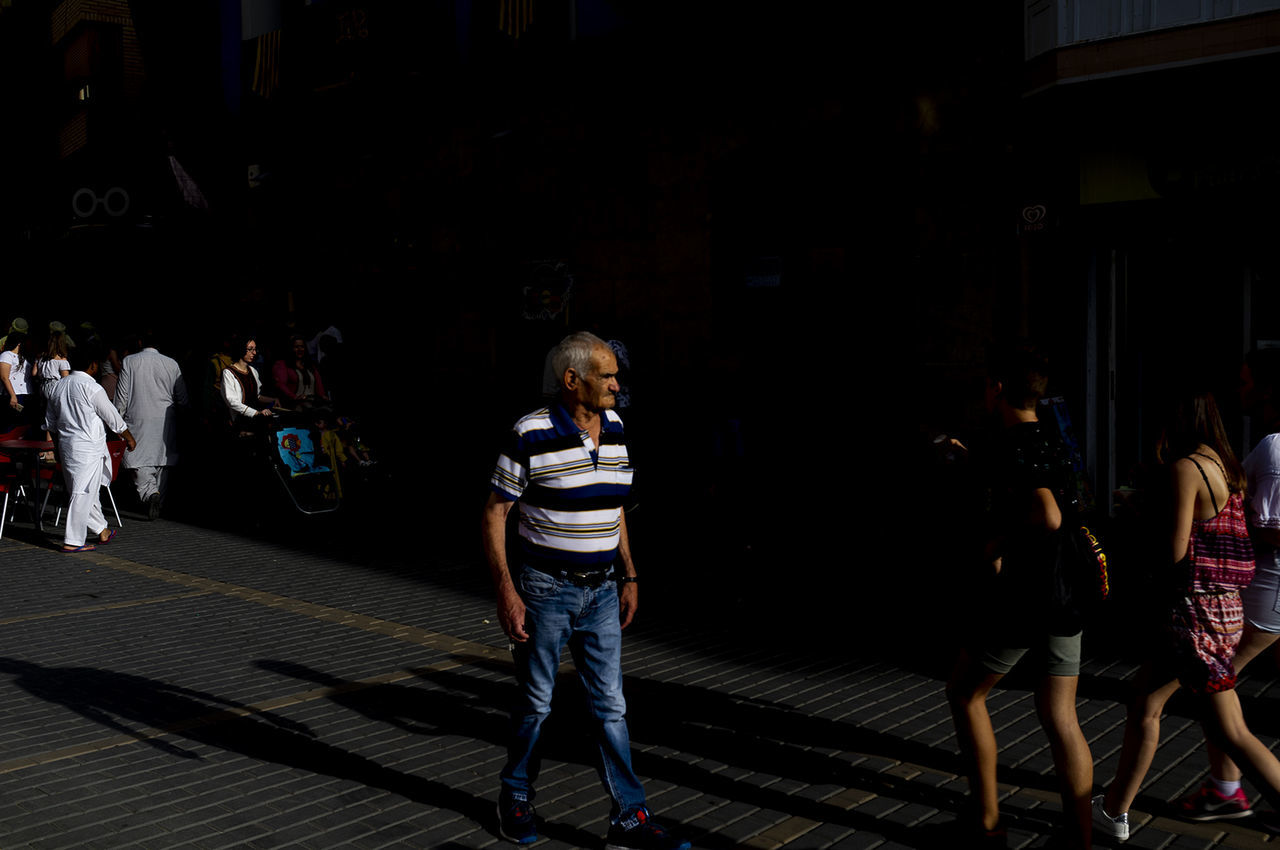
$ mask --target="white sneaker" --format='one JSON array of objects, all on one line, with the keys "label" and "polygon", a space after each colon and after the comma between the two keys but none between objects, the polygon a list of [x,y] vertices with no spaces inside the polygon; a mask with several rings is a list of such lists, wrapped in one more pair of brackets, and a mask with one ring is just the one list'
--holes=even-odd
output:
[{"label": "white sneaker", "polygon": [[1092,798],[1092,820],[1095,830],[1102,834],[1120,841],[1126,841],[1129,837],[1129,827],[1127,813],[1122,813],[1114,817],[1107,814],[1103,807],[1104,795],[1099,795]]}]

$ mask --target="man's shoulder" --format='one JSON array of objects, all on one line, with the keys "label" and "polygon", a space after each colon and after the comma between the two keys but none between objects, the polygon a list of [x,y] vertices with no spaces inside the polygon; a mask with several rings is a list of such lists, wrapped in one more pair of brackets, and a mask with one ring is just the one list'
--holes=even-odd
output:
[{"label": "man's shoulder", "polygon": [[1055,453],[1061,449],[1061,441],[1057,428],[1037,420],[1017,424],[1005,429],[1002,435],[1004,445],[1012,450],[1019,451],[1033,452],[1038,454]]},{"label": "man's shoulder", "polygon": [[555,424],[549,407],[544,407],[523,416],[514,424],[514,431],[523,436],[542,431],[555,431]]},{"label": "man's shoulder", "polygon": [[[91,376],[82,372],[72,386],[85,394],[91,395],[99,392],[105,393],[103,387]],[[72,373],[68,378],[73,376],[77,373]]]},{"label": "man's shoulder", "polygon": [[158,364],[161,364],[163,369],[171,374],[180,374],[181,370],[180,365],[176,359],[162,353],[156,352],[155,359]]},{"label": "man's shoulder", "polygon": [[1280,467],[1280,433],[1275,433],[1264,436],[1246,457],[1243,464],[1247,472],[1254,473],[1271,470]]},{"label": "man's shoulder", "polygon": [[82,372],[73,371],[67,376],[57,381],[52,392],[54,397],[61,397],[74,394],[86,397],[90,396],[95,390],[102,391],[101,386],[90,376]]},{"label": "man's shoulder", "polygon": [[125,357],[122,362],[126,364],[132,361],[136,363],[148,362],[159,363],[172,363],[176,364],[176,360],[161,352],[153,348],[147,348],[137,352],[133,353]]},{"label": "man's shoulder", "polygon": [[52,388],[49,392],[48,398],[51,403],[53,399],[60,398],[67,391],[70,386],[71,374],[53,383]]},{"label": "man's shoulder", "polygon": [[1019,424],[1004,430],[997,451],[995,461],[997,477],[1006,477],[1025,486],[1036,488],[1047,486],[1061,477],[1069,460],[1057,429],[1042,422],[1033,421]]}]

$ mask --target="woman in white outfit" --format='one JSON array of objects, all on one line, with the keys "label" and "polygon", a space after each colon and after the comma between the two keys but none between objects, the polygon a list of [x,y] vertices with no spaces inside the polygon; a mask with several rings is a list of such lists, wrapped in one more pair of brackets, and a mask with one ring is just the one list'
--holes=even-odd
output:
[{"label": "woman in white outfit", "polygon": [[70,374],[70,365],[67,359],[67,349],[65,335],[59,332],[55,332],[50,335],[44,354],[38,359],[33,368],[33,374],[38,380],[40,388],[46,402],[56,386],[56,382]]},{"label": "woman in white outfit", "polygon": [[26,334],[19,332],[12,332],[5,339],[4,350],[0,355],[0,384],[7,395],[7,402],[10,409],[5,417],[0,417],[7,427],[25,420],[22,414],[30,391],[28,377],[30,363],[22,352],[27,340]]},{"label": "woman in white outfit", "polygon": [[260,421],[273,415],[270,406],[276,404],[276,399],[263,395],[261,382],[257,370],[251,365],[257,354],[256,340],[249,338],[239,350],[239,358],[233,360],[230,367],[222,371],[222,392],[230,413],[232,423],[242,427],[255,421]]},{"label": "woman in white outfit", "polygon": [[[44,353],[36,362],[32,368],[32,374],[41,391],[44,404],[47,405],[60,379],[67,377],[70,373],[70,365],[67,359],[67,350],[65,334],[54,331],[50,336]],[[45,452],[40,454],[43,461],[54,461],[53,452]],[[51,437],[46,431],[45,437],[48,441]]]}]

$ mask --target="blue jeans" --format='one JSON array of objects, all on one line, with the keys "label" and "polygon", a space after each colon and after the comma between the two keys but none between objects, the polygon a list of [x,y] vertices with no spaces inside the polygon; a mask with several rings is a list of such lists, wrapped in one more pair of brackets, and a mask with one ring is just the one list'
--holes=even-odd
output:
[{"label": "blue jeans", "polygon": [[585,688],[591,713],[594,717],[601,759],[600,776],[613,801],[612,817],[646,803],[643,789],[631,766],[631,750],[625,716],[620,660],[621,634],[617,588],[613,581],[606,581],[597,588],[579,587],[557,577],[525,566],[516,584],[527,609],[525,625],[530,640],[515,645],[514,658],[521,695],[511,715],[512,733],[507,762],[501,776],[503,790],[532,800],[532,782],[536,779],[537,763],[533,754],[543,724],[549,714],[562,649],[568,644],[579,676]]}]

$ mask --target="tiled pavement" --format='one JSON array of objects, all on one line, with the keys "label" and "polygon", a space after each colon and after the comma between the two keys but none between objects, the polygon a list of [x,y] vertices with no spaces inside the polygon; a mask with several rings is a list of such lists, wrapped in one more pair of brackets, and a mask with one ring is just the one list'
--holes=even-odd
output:
[{"label": "tiled pavement", "polygon": [[[9,525],[0,544],[0,802],[0,847],[356,847],[477,848],[499,846],[491,814],[512,677],[478,559],[427,560],[420,554],[326,539],[318,523],[303,547],[163,520],[145,524],[128,515],[119,540],[90,554],[65,556],[23,523]],[[936,670],[773,642],[767,630],[745,637],[727,623],[692,628],[643,608],[624,648],[636,760],[658,814],[704,848],[843,848],[957,846],[944,832],[965,800],[952,729]],[[550,727],[538,802],[545,848],[600,847],[608,806],[595,774],[570,678]],[[1050,759],[1026,689],[1015,685],[992,696],[1012,846],[1045,846],[1058,807]],[[1176,713],[1165,722],[1166,742],[1135,813],[1135,848],[1252,847],[1267,839],[1247,824],[1189,825],[1150,815],[1197,783],[1202,771],[1195,725]],[[1094,659],[1081,680],[1080,713],[1104,779],[1114,767],[1124,710],[1116,702],[1131,665]],[[1266,694],[1274,681],[1255,678],[1242,685],[1250,718],[1275,714]],[[1259,723],[1271,744],[1280,727]]]}]

